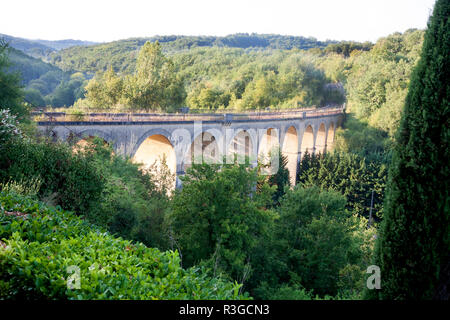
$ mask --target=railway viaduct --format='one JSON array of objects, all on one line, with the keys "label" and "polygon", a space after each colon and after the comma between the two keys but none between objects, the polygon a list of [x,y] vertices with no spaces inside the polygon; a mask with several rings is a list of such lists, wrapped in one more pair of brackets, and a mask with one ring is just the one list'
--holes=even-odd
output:
[{"label": "railway viaduct", "polygon": [[248,156],[253,166],[262,157],[266,156],[272,148],[279,148],[287,157],[291,183],[295,184],[297,164],[306,150],[310,153],[324,152],[333,147],[336,128],[342,124],[345,106],[280,112],[264,112],[240,114],[112,114],[88,114],[76,119],[63,113],[44,113],[36,117],[39,129],[48,132],[56,138],[63,140],[76,139],[84,141],[94,136],[100,137],[113,147],[115,153],[130,157],[134,161],[148,166],[164,156],[172,173],[176,173],[176,187],[180,185],[179,176],[183,174],[192,161],[220,162],[235,156]]}]

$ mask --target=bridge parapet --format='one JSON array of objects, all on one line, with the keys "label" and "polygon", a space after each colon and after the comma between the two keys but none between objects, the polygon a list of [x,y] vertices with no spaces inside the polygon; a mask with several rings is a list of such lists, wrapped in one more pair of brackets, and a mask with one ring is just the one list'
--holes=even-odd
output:
[{"label": "bridge parapet", "polygon": [[203,121],[228,123],[236,121],[280,120],[285,119],[302,119],[326,116],[329,115],[342,114],[344,107],[340,106],[338,107],[328,107],[313,109],[300,109],[281,111],[262,111],[243,113],[203,113],[197,114],[175,113],[157,114],[159,113],[98,113],[76,114],[71,114],[63,112],[32,112],[32,118],[40,125],[47,125],[51,122],[66,123],[64,124],[75,123],[83,123],[88,122],[92,123],[103,122],[107,123],[114,122],[127,123],[150,122],[188,122]]}]

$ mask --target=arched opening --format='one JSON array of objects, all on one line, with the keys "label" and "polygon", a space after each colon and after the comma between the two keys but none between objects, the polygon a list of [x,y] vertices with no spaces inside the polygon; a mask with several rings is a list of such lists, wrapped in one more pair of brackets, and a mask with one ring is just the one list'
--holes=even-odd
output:
[{"label": "arched opening", "polygon": [[297,131],[294,126],[290,126],[286,132],[283,143],[282,151],[283,155],[286,155],[288,160],[287,167],[289,171],[290,182],[293,187],[296,181],[297,166],[298,156],[298,138]]},{"label": "arched opening", "polygon": [[[231,159],[234,159],[235,154],[236,155],[238,163],[242,164],[244,163],[251,164],[253,160],[252,158],[253,154],[252,155],[253,146],[251,136],[247,130],[241,130],[235,135],[228,148],[228,155],[231,156]],[[229,163],[231,161],[226,161]]]},{"label": "arched opening", "polygon": [[272,128],[268,128],[264,133],[259,143],[258,156],[258,161],[261,166],[261,174],[271,175],[275,174],[278,170],[279,166],[279,160],[278,156],[279,144],[278,131]]},{"label": "arched opening", "polygon": [[173,182],[172,189],[176,188],[175,187],[176,165],[176,157],[174,149],[172,145],[168,139],[164,136],[159,134],[155,134],[145,139],[141,144],[134,155],[132,160],[136,163],[140,163],[143,170],[155,170],[160,173],[162,168],[161,164],[162,164],[164,160],[169,170],[171,175],[173,175]]},{"label": "arched opening", "polygon": [[188,168],[194,163],[220,163],[220,152],[218,144],[215,137],[211,133],[207,132],[203,132],[197,136],[191,144],[187,154],[184,166],[184,171]]},{"label": "arched opening", "polygon": [[315,152],[318,153],[322,153],[322,155],[325,151],[326,143],[326,130],[325,125],[326,124],[322,123],[319,128],[316,139]]},{"label": "arched opening", "polygon": [[301,145],[301,156],[303,157],[306,152],[310,153],[311,155],[314,151],[314,134],[313,129],[311,125],[309,125],[305,130],[303,134]]},{"label": "arched opening", "polygon": [[327,138],[327,150],[332,150],[332,149],[334,145],[335,132],[334,128],[334,124],[332,121],[328,129]]},{"label": "arched opening", "polygon": [[269,153],[279,148],[279,143],[278,134],[276,130],[272,128],[268,128],[262,137],[259,145],[258,158],[265,163],[269,160]]},{"label": "arched opening", "polygon": [[[100,137],[98,137],[94,135],[90,135],[82,138],[72,145],[72,153],[85,152],[87,148],[88,149],[94,146],[95,141],[99,142],[104,146],[106,146],[110,144],[104,139]],[[114,154],[114,152],[111,153]]]}]

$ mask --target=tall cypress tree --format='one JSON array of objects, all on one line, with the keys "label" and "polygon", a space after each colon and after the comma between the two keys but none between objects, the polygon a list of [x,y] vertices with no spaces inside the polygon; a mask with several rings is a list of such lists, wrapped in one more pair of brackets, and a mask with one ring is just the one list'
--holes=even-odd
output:
[{"label": "tall cypress tree", "polygon": [[403,115],[397,134],[397,140],[390,169],[386,198],[385,214],[377,247],[376,262],[381,269],[381,290],[377,292],[379,299],[421,299],[448,298],[448,269],[450,248],[449,209],[449,182],[450,120],[449,107],[450,35],[449,28],[450,0],[437,0],[432,16],[429,20],[420,60],[412,75]]}]

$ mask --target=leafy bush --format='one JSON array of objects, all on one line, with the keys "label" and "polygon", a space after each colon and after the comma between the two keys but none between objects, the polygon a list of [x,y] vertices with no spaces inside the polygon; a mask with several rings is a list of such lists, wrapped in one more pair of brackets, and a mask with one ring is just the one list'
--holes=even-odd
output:
[{"label": "leafy bush", "polygon": [[174,238],[183,255],[183,265],[190,266],[202,263],[208,265],[218,273],[222,272],[231,278],[242,283],[247,282],[254,269],[259,267],[255,257],[255,253],[263,242],[274,217],[274,212],[266,209],[271,203],[271,197],[275,187],[265,186],[256,191],[258,177],[256,168],[252,169],[245,165],[229,164],[223,166],[203,164],[193,164],[183,178],[183,188],[176,193],[171,203],[172,210],[167,219],[174,234]]},{"label": "leafy bush", "polygon": [[167,183],[164,173],[160,174],[141,172],[137,164],[114,154],[112,148],[99,138],[94,138],[85,145],[79,147],[47,141],[38,142],[26,139],[11,139],[0,148],[0,189],[14,190],[24,194],[34,194],[39,199],[47,203],[59,205],[66,210],[71,210],[84,216],[90,222],[128,239],[140,241],[149,246],[168,249],[168,238],[163,225],[163,219],[168,206]]},{"label": "leafy bush", "polygon": [[[357,291],[362,294],[363,287],[357,285],[363,276],[362,272],[356,273],[366,267],[371,258],[373,243],[373,230],[367,231],[367,220],[358,217],[348,212],[345,208],[346,202],[344,197],[335,191],[324,191],[316,186],[304,188],[298,184],[293,190],[289,190],[282,199],[279,209],[280,218],[277,222],[276,238],[278,243],[278,259],[285,262],[279,270],[279,283],[301,284],[305,289],[310,290],[321,296],[332,295]],[[348,276],[348,269],[351,269],[352,282],[342,278]],[[352,269],[347,265],[355,265]]]},{"label": "leafy bush", "polygon": [[42,198],[52,198],[55,203],[67,210],[72,210],[78,213],[84,213],[90,210],[101,193],[104,183],[104,178],[92,163],[92,153],[73,153],[71,148],[64,144],[45,141],[41,142],[34,142],[23,139],[5,143],[0,150],[0,182],[31,180],[39,177],[42,182],[38,196]]},{"label": "leafy bush", "polygon": [[312,294],[299,286],[294,286],[282,285],[282,286],[271,293],[270,298],[272,300],[313,300],[312,295]]},{"label": "leafy bush", "polygon": [[0,149],[4,143],[11,140],[22,136],[22,133],[16,120],[16,116],[12,114],[9,109],[0,109]]},{"label": "leafy bush", "polygon": [[[184,270],[180,266],[180,260],[177,252],[161,252],[141,244],[113,237],[102,229],[91,225],[69,212],[56,208],[52,208],[23,196],[0,192],[0,275],[0,298],[5,299],[239,299],[247,297],[238,294],[239,285],[225,282],[217,278],[209,278],[203,270],[195,269]],[[76,266],[80,272],[80,288],[69,289],[67,271],[69,266]]]},{"label": "leafy bush", "polygon": [[103,139],[93,138],[83,150],[90,154],[91,163],[104,179],[104,186],[99,196],[89,210],[83,213],[88,221],[97,225],[102,226],[114,233],[125,238],[142,242],[148,246],[155,247],[163,250],[169,248],[168,235],[163,222],[169,203],[168,189],[170,172],[164,164],[160,166],[152,166],[146,171],[140,170],[138,164],[133,163],[129,160],[114,154],[112,147],[104,143]]}]

